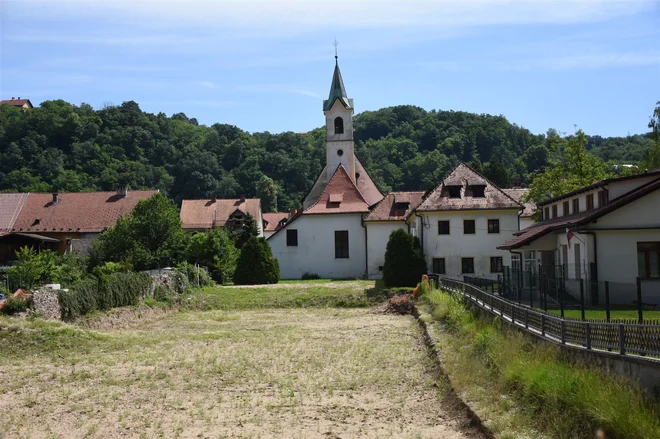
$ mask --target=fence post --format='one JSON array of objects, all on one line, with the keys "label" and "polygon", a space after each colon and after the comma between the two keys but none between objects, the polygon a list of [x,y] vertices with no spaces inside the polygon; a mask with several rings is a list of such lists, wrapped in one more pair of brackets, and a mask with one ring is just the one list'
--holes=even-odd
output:
[{"label": "fence post", "polygon": [[543,294],[544,310],[547,314],[548,310],[548,301],[547,296],[548,284],[548,280],[546,277],[544,280]]},{"label": "fence post", "polygon": [[564,300],[563,287],[561,287],[559,291],[560,306],[561,318],[564,319]]},{"label": "fence post", "polygon": [[624,324],[620,322],[619,327],[619,347],[620,353],[621,355],[625,355],[625,333]]},{"label": "fence post", "polygon": [[527,330],[528,326],[528,310],[525,310],[525,327]]},{"label": "fence post", "polygon": [[561,320],[561,343],[564,344],[565,344],[565,320]]},{"label": "fence post", "polygon": [[610,306],[609,285],[609,281],[605,281],[605,294],[606,314],[606,321],[610,323]]},{"label": "fence post", "polygon": [[586,348],[587,350],[591,350],[591,326],[588,321],[586,324],[585,333],[586,331]]},{"label": "fence post", "polygon": [[581,316],[581,320],[584,321],[585,319],[585,314],[584,293],[584,280],[580,278],[580,296]]},{"label": "fence post", "polygon": [[541,314],[541,335],[544,336],[545,336],[545,315],[543,314]]},{"label": "fence post", "polygon": [[643,313],[642,300],[641,279],[640,277],[637,277],[636,282],[637,293],[638,311],[638,319],[639,323],[643,323]]}]

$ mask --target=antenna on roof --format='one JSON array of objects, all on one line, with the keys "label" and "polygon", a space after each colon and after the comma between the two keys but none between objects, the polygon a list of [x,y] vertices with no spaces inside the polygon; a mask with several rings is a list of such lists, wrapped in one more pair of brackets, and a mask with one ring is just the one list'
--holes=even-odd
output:
[{"label": "antenna on roof", "polygon": [[336,63],[338,60],[338,48],[339,42],[335,39],[333,43],[334,48],[335,46],[335,55]]}]

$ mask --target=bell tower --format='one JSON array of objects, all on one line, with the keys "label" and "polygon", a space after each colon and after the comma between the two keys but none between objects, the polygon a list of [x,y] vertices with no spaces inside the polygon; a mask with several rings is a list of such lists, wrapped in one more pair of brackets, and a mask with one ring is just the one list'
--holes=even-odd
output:
[{"label": "bell tower", "polygon": [[327,181],[331,178],[341,163],[355,184],[356,176],[352,118],[354,112],[353,99],[348,99],[338,64],[338,59],[335,41],[335,58],[336,62],[328,99],[323,102],[323,110],[326,120],[326,129],[327,133],[326,144],[326,157]]}]

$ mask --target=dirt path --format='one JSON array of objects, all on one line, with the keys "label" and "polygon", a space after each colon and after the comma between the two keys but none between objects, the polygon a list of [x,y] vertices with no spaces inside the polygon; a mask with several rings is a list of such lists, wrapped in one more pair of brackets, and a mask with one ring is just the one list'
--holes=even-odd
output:
[{"label": "dirt path", "polygon": [[0,437],[98,438],[151,437],[212,438],[221,437],[248,438],[464,438],[457,420],[444,410],[431,362],[421,344],[419,331],[413,317],[383,315],[367,309],[286,309],[228,314],[221,311],[178,313],[145,325],[139,329],[105,333],[92,348],[75,349],[51,356],[0,359],[0,371],[4,380],[0,394],[0,412],[6,415],[0,430]]}]

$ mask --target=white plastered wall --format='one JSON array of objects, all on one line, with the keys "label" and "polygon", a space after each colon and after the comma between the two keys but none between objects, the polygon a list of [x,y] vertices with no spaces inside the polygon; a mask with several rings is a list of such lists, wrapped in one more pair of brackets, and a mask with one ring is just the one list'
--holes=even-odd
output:
[{"label": "white plastered wall", "polygon": [[381,279],[383,274],[379,267],[384,265],[386,247],[391,233],[395,230],[399,229],[408,230],[408,225],[403,221],[389,221],[385,222],[365,222],[367,230],[368,276],[369,279]]}]

